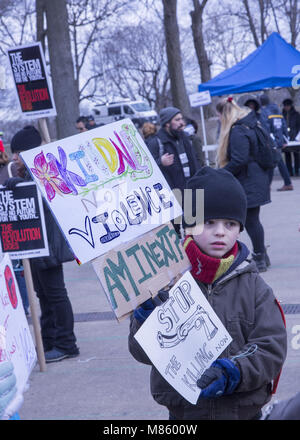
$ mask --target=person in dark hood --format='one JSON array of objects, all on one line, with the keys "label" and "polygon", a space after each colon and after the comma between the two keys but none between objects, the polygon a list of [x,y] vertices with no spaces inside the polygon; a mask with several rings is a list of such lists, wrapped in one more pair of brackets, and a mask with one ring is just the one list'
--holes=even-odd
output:
[{"label": "person in dark hood", "polygon": [[196,121],[192,119],[188,118],[185,118],[186,126],[185,124],[184,131],[188,136],[190,140],[195,151],[195,152],[199,165],[204,166],[204,161],[205,163],[203,151],[202,141],[200,137],[197,133],[198,133],[198,125]]},{"label": "person in dark hood", "polygon": [[[287,144],[288,138],[288,134],[285,120],[278,107],[275,103],[272,103],[267,95],[263,94],[260,98],[261,108],[261,122],[263,126],[269,133],[274,142],[275,147],[277,150],[277,165],[281,176],[284,182],[283,186],[277,189],[279,191],[288,191],[293,190],[293,187],[289,172],[283,159],[282,154],[282,147]],[[273,176],[273,170],[271,170],[269,175],[271,183]]]},{"label": "person in dark hood", "polygon": [[257,96],[253,94],[247,94],[241,96],[238,101],[238,105],[242,107],[244,106],[249,108],[254,111],[258,121],[260,121],[261,116],[260,109],[260,104],[259,100]]},{"label": "person in dark hood", "polygon": [[257,123],[257,119],[254,111],[248,108],[241,108],[231,97],[222,99],[218,104],[216,108],[221,120],[221,127],[219,145],[217,153],[217,163],[219,168],[223,168],[230,172],[238,179],[245,191],[247,198],[247,214],[245,228],[251,240],[253,248],[253,257],[260,272],[267,271],[267,266],[268,258],[266,254],[264,234],[264,229],[260,219],[260,207],[271,202],[270,195],[270,189],[268,171],[263,169],[256,161],[254,157],[254,153],[257,148],[257,140],[254,128]]},{"label": "person in dark hood", "polygon": [[[296,110],[291,99],[286,99],[282,102],[283,108],[282,113],[287,125],[288,137],[290,141],[294,141],[297,135],[300,131],[300,114]],[[288,170],[291,176],[296,175],[294,176],[299,176],[300,157],[300,153],[294,152],[285,152],[285,159]]]}]

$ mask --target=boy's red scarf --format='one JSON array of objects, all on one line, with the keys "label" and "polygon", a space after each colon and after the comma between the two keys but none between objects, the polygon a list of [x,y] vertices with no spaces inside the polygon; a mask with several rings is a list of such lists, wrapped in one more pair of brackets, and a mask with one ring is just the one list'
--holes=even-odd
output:
[{"label": "boy's red scarf", "polygon": [[211,284],[227,271],[232,264],[238,252],[238,246],[237,241],[232,249],[221,258],[217,258],[211,257],[205,254],[201,251],[196,243],[191,236],[187,236],[184,241],[183,246],[192,265],[191,273],[195,279],[207,284]]}]

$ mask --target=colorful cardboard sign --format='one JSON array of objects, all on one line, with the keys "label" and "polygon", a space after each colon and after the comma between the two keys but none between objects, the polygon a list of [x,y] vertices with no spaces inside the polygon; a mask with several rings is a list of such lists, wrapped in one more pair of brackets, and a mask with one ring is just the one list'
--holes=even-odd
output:
[{"label": "colorful cardboard sign", "polygon": [[230,335],[212,308],[191,274],[187,271],[179,280],[170,291],[169,299],[161,306],[156,308],[143,324],[135,335],[136,339],[150,359],[153,364],[163,377],[175,389],[187,400],[192,404],[196,403],[201,391],[196,383],[203,373],[220,355],[232,340]]},{"label": "colorful cardboard sign", "polygon": [[27,118],[33,119],[38,118],[43,118],[57,115],[54,101],[50,87],[49,79],[47,73],[43,51],[40,41],[29,45],[18,46],[10,49],[7,52],[11,69],[22,114]]},{"label": "colorful cardboard sign", "polygon": [[104,126],[21,153],[22,157],[54,215],[59,225],[77,258],[83,263],[93,259],[124,243],[136,238],[182,214],[182,210],[174,195],[138,131],[129,118]]},{"label": "colorful cardboard sign", "polygon": [[16,386],[19,393],[23,392],[31,372],[37,360],[36,352],[24,310],[21,298],[11,262],[8,254],[4,254],[3,258],[0,262],[0,362],[10,360],[14,366],[14,372],[16,376],[17,382]]},{"label": "colorful cardboard sign", "polygon": [[169,223],[153,230],[142,236],[137,240],[129,242],[122,246],[115,248],[104,255],[99,257],[92,262],[95,270],[116,316],[120,320],[128,315],[132,310],[152,296],[155,296],[159,290],[168,285],[179,275],[181,275],[188,270],[191,266],[177,234],[176,233],[171,223]]},{"label": "colorful cardboard sign", "polygon": [[44,217],[44,213],[41,195],[34,182],[18,184],[13,190],[9,190],[5,187],[0,187],[0,252],[8,253],[12,259],[32,258],[49,255],[47,236]]}]

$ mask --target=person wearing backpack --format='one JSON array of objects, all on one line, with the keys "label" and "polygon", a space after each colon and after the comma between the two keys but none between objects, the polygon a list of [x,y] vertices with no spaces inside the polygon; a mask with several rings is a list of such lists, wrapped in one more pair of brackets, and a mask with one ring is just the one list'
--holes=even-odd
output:
[{"label": "person wearing backpack", "polygon": [[219,101],[216,108],[221,120],[221,126],[219,142],[219,146],[217,152],[217,163],[219,168],[223,168],[230,172],[238,179],[245,191],[247,198],[247,212],[245,228],[251,240],[253,249],[252,255],[259,272],[265,272],[270,263],[266,252],[265,243],[265,235],[263,226],[260,220],[260,207],[271,202],[270,195],[269,173],[268,169],[263,168],[256,160],[255,155],[258,150],[258,141],[255,129],[257,125],[257,118],[254,111],[249,108],[241,107],[234,101],[232,97],[228,97]]}]

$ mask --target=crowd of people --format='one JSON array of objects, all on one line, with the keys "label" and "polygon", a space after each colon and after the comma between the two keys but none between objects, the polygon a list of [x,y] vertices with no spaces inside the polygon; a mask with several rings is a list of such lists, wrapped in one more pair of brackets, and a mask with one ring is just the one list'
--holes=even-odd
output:
[{"label": "crowd of people", "polygon": [[[282,148],[291,140],[295,140],[300,130],[300,116],[290,99],[283,101],[283,112],[264,94],[259,98],[252,94],[238,104],[232,97],[220,99],[215,108],[220,121],[219,142],[216,158],[216,167],[205,166],[203,148],[196,121],[184,116],[178,107],[165,107],[160,112],[160,128],[148,121],[142,126],[141,133],[149,150],[172,189],[190,189],[192,193],[192,212],[197,210],[195,191],[204,188],[204,226],[200,233],[196,223],[188,224],[183,212],[181,227],[174,226],[181,239],[192,268],[191,273],[203,293],[208,297],[216,313],[234,338],[234,342],[196,381],[201,392],[196,405],[189,404],[179,393],[168,384],[152,365],[151,391],[155,400],[168,408],[170,420],[193,419],[262,419],[262,408],[272,397],[272,384],[278,377],[285,360],[287,349],[287,336],[282,310],[271,289],[260,276],[271,264],[266,248],[264,228],[260,218],[260,207],[271,202],[270,189],[276,165],[285,183],[278,191],[294,190],[290,176],[299,176],[299,153],[289,154],[283,162]],[[41,312],[41,330],[46,362],[51,363],[79,355],[74,328],[73,310],[64,282],[63,263],[75,259],[62,235],[46,203],[44,204],[50,256],[30,260],[35,291],[39,299]],[[0,153],[0,183],[12,190],[17,184],[32,179],[18,153],[42,145],[42,138],[34,126],[26,126],[14,135],[10,144],[13,162],[10,162],[4,148]],[[137,361],[148,364],[152,363],[133,336],[159,303],[150,299],[135,309],[130,320],[129,351]],[[258,143],[257,126],[264,132],[272,150],[274,161],[270,168],[263,168],[257,160]],[[97,127],[93,118],[80,116],[75,123],[78,131],[83,132]],[[246,245],[239,240],[239,234],[245,228],[252,243],[252,258]],[[159,292],[160,304],[167,300],[169,292]],[[24,293],[24,309],[28,307]]]}]

